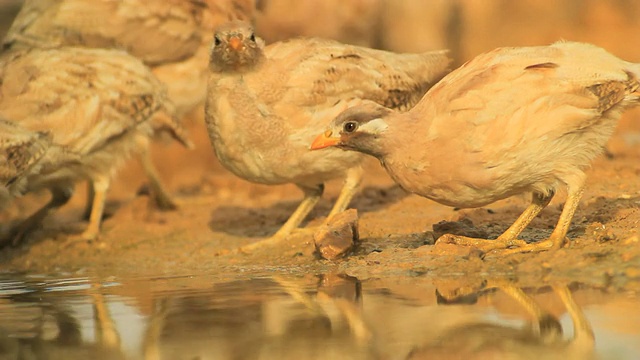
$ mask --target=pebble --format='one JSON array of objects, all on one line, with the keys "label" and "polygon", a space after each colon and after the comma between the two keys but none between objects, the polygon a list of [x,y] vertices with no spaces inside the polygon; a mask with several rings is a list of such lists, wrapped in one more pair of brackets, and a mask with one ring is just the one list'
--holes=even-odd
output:
[{"label": "pebble", "polygon": [[318,230],[314,233],[314,242],[317,251],[322,258],[330,260],[342,257],[352,250],[359,240],[358,229],[358,215],[356,209],[349,209],[341,213],[337,214],[326,224],[320,226]]}]

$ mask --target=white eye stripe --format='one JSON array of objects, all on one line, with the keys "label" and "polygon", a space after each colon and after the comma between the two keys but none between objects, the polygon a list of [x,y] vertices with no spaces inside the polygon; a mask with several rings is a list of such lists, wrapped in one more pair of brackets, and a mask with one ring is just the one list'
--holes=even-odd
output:
[{"label": "white eye stripe", "polygon": [[369,133],[374,134],[378,134],[383,132],[387,130],[388,126],[388,124],[381,118],[377,118],[365,123],[360,126],[360,130]]}]

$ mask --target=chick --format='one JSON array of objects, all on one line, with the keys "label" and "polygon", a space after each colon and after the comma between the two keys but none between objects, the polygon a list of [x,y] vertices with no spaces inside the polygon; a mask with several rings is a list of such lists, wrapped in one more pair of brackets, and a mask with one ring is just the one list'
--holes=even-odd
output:
[{"label": "chick", "polygon": [[75,181],[89,180],[95,190],[89,225],[79,238],[90,240],[98,236],[107,191],[116,169],[132,154],[145,152],[154,129],[167,131],[180,141],[188,145],[188,140],[184,138],[173,114],[173,108],[166,95],[166,89],[141,61],[122,51],[111,50],[63,47],[54,49],[31,49],[6,51],[0,55],[0,116],[30,131],[47,134],[50,145],[60,149],[74,158],[74,162],[48,166],[37,172],[27,174],[24,179],[24,191],[47,189],[52,193],[51,201],[19,226],[14,235],[14,242],[22,240],[27,232],[35,228],[47,215],[67,202],[72,195]]}]

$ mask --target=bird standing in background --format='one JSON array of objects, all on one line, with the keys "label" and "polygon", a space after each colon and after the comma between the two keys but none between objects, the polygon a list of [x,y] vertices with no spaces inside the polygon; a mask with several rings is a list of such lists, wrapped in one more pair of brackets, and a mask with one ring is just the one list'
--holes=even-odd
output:
[{"label": "bird standing in background", "polygon": [[[406,190],[449,206],[465,208],[482,206],[517,194],[532,193],[532,202],[515,222],[495,240],[477,239],[446,234],[437,241],[476,246],[486,251],[510,248],[504,253],[537,251],[562,248],[572,219],[584,190],[587,169],[611,136],[623,111],[628,107],[637,106],[640,100],[640,65],[624,61],[593,45],[573,42],[560,42],[547,46],[511,48],[502,48],[480,55],[445,77],[412,109],[403,115],[373,102],[352,108],[338,116],[323,134],[317,137],[310,148],[321,149],[332,146],[376,156],[394,180]],[[556,227],[546,240],[531,244],[517,238],[521,232],[549,203],[560,187],[567,187],[568,196]]]},{"label": "bird standing in background", "polygon": [[46,133],[51,147],[59,148],[74,158],[74,162],[48,166],[25,177],[25,192],[46,189],[51,191],[52,197],[49,203],[22,223],[15,231],[14,242],[19,242],[50,213],[66,203],[72,195],[75,181],[88,180],[96,191],[92,203],[89,226],[79,238],[89,240],[98,236],[106,195],[112,176],[117,168],[131,154],[144,152],[149,147],[149,141],[154,129],[169,132],[173,137],[187,145],[188,141],[183,135],[173,113],[173,106],[167,98],[165,87],[142,62],[126,53],[118,50],[90,49],[70,47],[52,49],[16,49],[3,52],[0,56],[0,116],[27,130],[39,133]]},{"label": "bird standing in background", "polygon": [[[114,1],[93,0],[26,0],[3,42],[4,47],[17,48],[36,48],[47,49],[69,46],[125,50],[143,61],[167,87],[169,97],[174,105],[177,116],[181,117],[203,103],[205,98],[208,67],[208,49],[215,26],[229,18],[252,18],[254,3],[250,0],[129,0]],[[175,209],[176,205],[162,183],[147,151],[140,156],[141,163],[148,177],[153,198],[160,209]]]},{"label": "bird standing in background", "polygon": [[362,181],[361,155],[332,149],[321,152],[310,152],[307,147],[315,135],[342,111],[366,99],[375,101],[392,108],[406,110],[419,100],[426,90],[447,72],[450,62],[446,51],[437,51],[421,54],[399,54],[342,44],[334,41],[312,38],[302,38],[275,43],[265,47],[247,22],[233,21],[220,26],[215,34],[211,50],[210,66],[211,70],[205,107],[205,118],[212,144],[221,163],[239,177],[253,182],[272,185],[294,183],[304,192],[304,199],[295,212],[271,239],[248,246],[247,249],[283,239],[302,222],[320,198],[326,181],[347,175],[345,184],[329,216],[344,211]]}]

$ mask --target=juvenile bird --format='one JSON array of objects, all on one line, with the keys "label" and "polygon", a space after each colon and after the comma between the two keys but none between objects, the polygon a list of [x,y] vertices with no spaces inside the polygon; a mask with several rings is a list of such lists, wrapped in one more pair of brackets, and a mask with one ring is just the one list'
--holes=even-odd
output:
[{"label": "juvenile bird", "polygon": [[[317,149],[333,146],[368,154],[378,158],[391,177],[406,190],[446,205],[463,208],[478,207],[518,194],[532,193],[532,202],[515,222],[495,240],[476,239],[445,234],[438,240],[476,246],[488,250],[516,247],[505,252],[541,251],[562,246],[585,186],[585,171],[607,142],[624,110],[639,103],[640,65],[624,61],[593,45],[573,42],[558,42],[549,46],[502,48],[480,55],[445,77],[427,93],[413,109],[401,115],[373,102],[347,110],[338,116],[323,134],[318,136],[310,148]],[[518,238],[519,234],[550,201],[560,187],[566,187],[568,195],[558,222],[548,239],[530,245]]]},{"label": "juvenile bird", "polygon": [[[211,141],[218,157],[224,166],[239,177],[253,182],[272,185],[294,183],[304,192],[304,199],[295,212],[272,238],[271,243],[283,239],[302,222],[320,198],[326,181],[347,175],[345,184],[329,216],[345,210],[361,180],[361,154],[330,149],[322,152],[309,152],[308,147],[314,135],[342,111],[366,99],[397,109],[407,109],[416,102],[432,84],[447,72],[450,62],[445,50],[419,54],[397,54],[342,44],[334,41],[314,38],[301,38],[272,44],[266,47],[246,22],[232,21],[219,27],[215,34],[211,50],[210,66],[211,70],[205,107],[205,117]],[[257,246],[271,242],[259,242]]]},{"label": "juvenile bird", "polygon": [[131,154],[143,152],[148,146],[153,129],[166,130],[178,140],[187,144],[188,140],[183,138],[172,112],[172,106],[166,96],[166,89],[142,62],[122,51],[63,47],[49,50],[33,49],[4,51],[0,56],[0,116],[29,131],[46,133],[51,146],[61,149],[76,160],[28,174],[25,179],[25,192],[48,188],[52,194],[52,199],[48,204],[21,224],[16,231],[15,241],[19,241],[51,212],[66,203],[72,195],[74,183],[83,180],[88,180],[95,190],[88,229],[81,235],[81,239],[93,239],[98,235],[106,195],[112,176],[119,165]]},{"label": "juvenile bird", "polygon": [[[3,42],[4,47],[39,48],[46,49],[70,46],[111,49],[122,49],[142,60],[167,87],[168,94],[175,107],[176,114],[181,117],[203,103],[205,98],[208,67],[208,50],[214,28],[229,17],[250,18],[253,10],[251,0],[123,0],[115,1],[93,0],[26,0]],[[176,204],[163,184],[149,155],[146,151],[139,158],[149,179],[149,184],[154,201],[160,209],[174,209]]]}]

